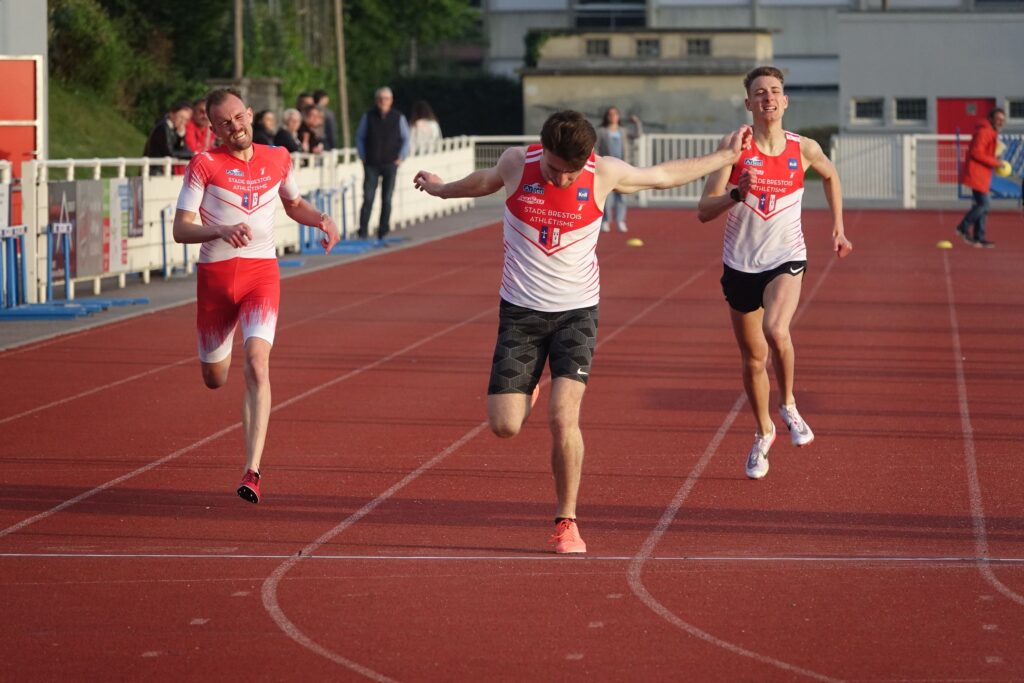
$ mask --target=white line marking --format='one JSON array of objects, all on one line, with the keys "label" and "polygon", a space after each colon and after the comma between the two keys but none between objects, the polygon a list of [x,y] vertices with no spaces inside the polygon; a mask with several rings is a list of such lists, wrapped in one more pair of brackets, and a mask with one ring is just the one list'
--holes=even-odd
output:
[{"label": "white line marking", "polygon": [[[697,463],[687,476],[686,481],[677,492],[654,529],[630,564],[628,571],[628,582],[632,591],[644,605],[673,625],[691,635],[735,654],[773,666],[782,670],[822,681],[838,681],[833,678],[745,648],[720,638],[682,619],[658,601],[646,588],[642,580],[643,566],[651,557],[655,547],[675,519],[683,504],[711,459],[716,453],[722,441],[746,402],[745,394],[741,393]],[[799,319],[809,303],[814,297],[836,260],[830,259],[809,294],[794,315],[793,322]]]},{"label": "white line marking", "polygon": [[964,453],[967,476],[972,520],[975,539],[975,552],[980,558],[978,568],[985,580],[1004,596],[1018,604],[1024,606],[1024,597],[1010,589],[996,577],[987,559],[989,554],[985,516],[980,482],[978,474],[975,443],[970,415],[958,322],[948,252],[942,251],[952,340],[958,397],[964,445]]},{"label": "white line marking", "polygon": [[[306,635],[286,616],[277,599],[277,587],[287,572],[304,559],[308,559],[322,546],[362,519],[374,509],[474,438],[487,427],[488,422],[482,422],[365,505],[280,565],[263,584],[262,593],[265,608],[275,622],[288,637],[311,651],[370,679],[383,683],[394,680],[384,675],[323,647]],[[597,348],[603,345],[634,324],[669,298],[698,279],[711,266],[706,266],[635,315],[598,342]]]},{"label": "white line marking", "polygon": [[[760,564],[783,563],[833,564],[975,564],[984,558],[969,556],[893,556],[854,555],[850,556],[650,556],[647,561],[673,563],[745,563]],[[195,559],[218,560],[281,560],[295,558],[295,553],[243,554],[136,553],[8,552],[0,554],[0,559],[68,559],[191,560]],[[314,561],[435,562],[566,562],[565,558],[553,554],[533,555],[383,555],[317,554],[306,557],[304,551],[302,558]],[[579,559],[585,563],[604,562],[635,562],[636,555],[588,555]],[[987,557],[987,562],[1011,565],[1024,564],[1024,557]],[[622,598],[623,594],[608,594],[609,598]]]}]

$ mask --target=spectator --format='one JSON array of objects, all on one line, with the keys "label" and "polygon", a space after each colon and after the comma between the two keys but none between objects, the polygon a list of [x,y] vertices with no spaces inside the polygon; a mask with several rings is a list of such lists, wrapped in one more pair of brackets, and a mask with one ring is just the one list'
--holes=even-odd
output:
[{"label": "spectator", "polygon": [[[995,107],[989,113],[986,119],[978,122],[970,143],[961,175],[961,182],[972,190],[973,204],[956,228],[957,232],[968,245],[981,248],[991,248],[996,245],[985,238],[986,218],[991,205],[990,192],[993,171],[1000,161],[996,154],[996,150],[998,134],[1005,122],[1006,116],[1004,110]],[[973,236],[968,230],[973,223]]]},{"label": "spectator", "polygon": [[318,90],[313,93],[313,99],[315,104],[320,111],[322,116],[323,122],[319,133],[323,143],[325,151],[337,148],[337,126],[335,117],[333,113],[329,108],[330,99],[325,90]]},{"label": "spectator", "polygon": [[300,112],[292,107],[284,111],[283,116],[283,123],[274,137],[273,144],[284,147],[291,153],[295,153],[303,150],[299,142],[298,133],[302,120]]},{"label": "spectator", "polygon": [[[643,134],[642,123],[636,115],[631,115],[630,120],[634,125],[635,135],[620,126],[620,111],[614,106],[606,109],[601,126],[597,129],[597,154],[601,156],[611,156],[633,164],[632,154],[633,140]],[[609,194],[605,204],[601,231],[609,232],[613,219],[621,233],[628,230],[625,219],[626,215],[626,200],[624,195],[614,191]]]},{"label": "spectator", "polygon": [[276,125],[276,116],[271,110],[262,110],[256,114],[253,129],[253,142],[258,144],[271,145],[275,144],[274,140]]},{"label": "spectator", "polygon": [[316,105],[310,104],[302,112],[302,123],[298,130],[298,139],[303,152],[314,153],[319,153],[323,151],[323,143],[316,131],[322,123],[322,115]]},{"label": "spectator", "polygon": [[365,240],[368,236],[368,226],[378,185],[382,180],[380,221],[378,229],[378,239],[383,240],[390,230],[391,199],[397,174],[398,165],[409,155],[409,129],[407,121],[403,115],[392,107],[394,98],[391,89],[385,86],[378,89],[375,94],[375,106],[362,115],[356,134],[357,151],[364,167],[363,204],[360,213],[359,236]]},{"label": "spectator", "polygon": [[427,149],[442,139],[442,133],[435,115],[427,101],[420,100],[413,104],[411,112],[410,127],[411,148],[416,151]]},{"label": "spectator", "polygon": [[315,104],[313,95],[303,90],[296,98],[296,104],[295,108],[302,113],[307,107]]},{"label": "spectator", "polygon": [[207,113],[207,105],[204,98],[198,98],[193,104],[193,112],[192,117],[187,123],[185,129],[185,143],[192,153],[197,154],[208,150],[216,146],[217,142],[210,125]]},{"label": "spectator", "polygon": [[[158,120],[148,138],[143,153],[145,157],[159,158],[170,157],[177,159],[188,160],[194,155],[185,143],[186,127],[192,116],[192,107],[187,102],[181,101],[174,104],[164,117]],[[162,175],[162,168],[154,167],[150,169],[152,175]]]}]

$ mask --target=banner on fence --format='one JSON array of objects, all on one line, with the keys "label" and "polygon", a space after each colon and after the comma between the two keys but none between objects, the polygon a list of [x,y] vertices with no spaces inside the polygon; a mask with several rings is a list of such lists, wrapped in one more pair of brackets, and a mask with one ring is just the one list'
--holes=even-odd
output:
[{"label": "banner on fence", "polygon": [[[61,222],[69,222],[74,224],[76,220],[76,183],[72,181],[48,182],[48,220],[50,224]],[[67,275],[64,271],[64,239],[51,239],[50,247],[51,251],[48,257],[52,264],[52,272],[55,278],[75,277],[76,263],[76,243],[73,232],[70,241],[70,266],[73,271]]]},{"label": "banner on fence", "polygon": [[141,205],[136,205],[133,185],[138,187],[141,196],[141,177],[112,179],[110,185],[108,196],[109,202],[105,212],[105,234],[104,271],[109,273],[126,271],[128,263],[128,239],[134,227],[141,235]]}]

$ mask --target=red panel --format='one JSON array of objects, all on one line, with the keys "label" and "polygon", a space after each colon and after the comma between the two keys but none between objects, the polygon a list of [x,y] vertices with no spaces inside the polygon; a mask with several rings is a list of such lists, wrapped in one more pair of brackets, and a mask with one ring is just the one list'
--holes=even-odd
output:
[{"label": "red panel", "polygon": [[30,60],[0,60],[0,81],[3,85],[4,96],[0,100],[0,120],[33,120],[37,117],[36,110],[36,95],[35,62]]},{"label": "red panel", "polygon": [[35,159],[35,126],[20,125],[18,126],[0,126],[0,159],[10,161],[13,166],[13,173],[14,177],[20,177],[20,166],[22,161]]},{"label": "red panel", "polygon": [[[959,131],[961,136],[971,136],[977,121],[986,116],[995,105],[994,98],[937,98],[937,133],[942,134],[954,134]],[[939,181],[945,183],[958,183],[957,171],[958,167],[956,143],[940,142],[938,147]],[[966,144],[961,142],[959,155],[961,162],[966,153]]]}]

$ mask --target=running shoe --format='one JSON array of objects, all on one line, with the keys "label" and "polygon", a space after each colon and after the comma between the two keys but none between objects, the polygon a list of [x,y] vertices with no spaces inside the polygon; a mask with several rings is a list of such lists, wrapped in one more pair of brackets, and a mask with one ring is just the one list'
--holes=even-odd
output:
[{"label": "running shoe", "polygon": [[790,433],[791,441],[794,446],[804,446],[810,444],[814,439],[814,434],[810,428],[800,415],[795,405],[789,406],[780,406],[779,412]]},{"label": "running shoe", "polygon": [[761,479],[766,475],[769,469],[768,452],[775,440],[777,435],[777,431],[773,426],[771,434],[767,436],[756,434],[754,444],[748,456],[746,464],[746,476],[751,479]]},{"label": "running shoe", "polygon": [[601,231],[604,232],[610,232],[610,226],[609,222],[605,221],[601,223]]},{"label": "running shoe", "polygon": [[621,220],[618,224],[618,231],[622,233],[628,232],[628,228],[626,222]]},{"label": "running shoe", "polygon": [[238,495],[245,500],[252,503],[259,503],[260,497],[260,479],[261,475],[253,470],[249,469],[246,472],[237,490]]},{"label": "running shoe", "polygon": [[555,543],[555,552],[559,554],[582,553],[586,553],[586,545],[580,536],[576,521],[572,519],[563,519],[557,524],[555,532],[549,540],[549,543]]},{"label": "running shoe", "polygon": [[967,229],[961,225],[957,225],[955,229],[960,236],[966,244],[970,245],[974,245],[974,240],[968,233]]},{"label": "running shoe", "polygon": [[983,239],[978,239],[973,241],[973,246],[977,248],[994,248],[996,243]]}]

